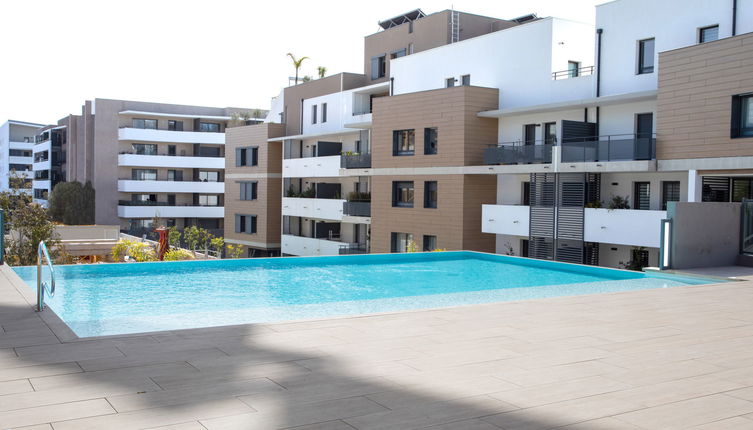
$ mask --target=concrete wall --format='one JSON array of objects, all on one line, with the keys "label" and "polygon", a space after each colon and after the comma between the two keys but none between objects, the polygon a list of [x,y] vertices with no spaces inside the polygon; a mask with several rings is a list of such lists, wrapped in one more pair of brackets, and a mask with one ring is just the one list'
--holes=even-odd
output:
[{"label": "concrete wall", "polygon": [[670,204],[668,208],[668,218],[672,219],[673,226],[671,252],[671,269],[686,269],[690,268],[735,265],[739,253],[740,239],[740,221],[741,203],[688,203],[682,203]]}]

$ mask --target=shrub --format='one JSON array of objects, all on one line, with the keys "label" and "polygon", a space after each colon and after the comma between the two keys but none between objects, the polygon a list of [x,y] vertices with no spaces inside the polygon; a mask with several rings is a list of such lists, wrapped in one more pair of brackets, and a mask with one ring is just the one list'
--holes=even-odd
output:
[{"label": "shrub", "polygon": [[184,249],[178,248],[172,248],[165,253],[164,258],[165,261],[171,261],[190,260],[194,259],[193,254],[189,251]]},{"label": "shrub", "polygon": [[241,257],[243,253],[243,246],[239,244],[235,245],[231,244],[227,244],[227,255],[231,258],[241,258]]},{"label": "shrub", "polygon": [[615,209],[630,209],[629,201],[629,197],[613,196],[611,200],[608,204],[608,209],[612,210]]},{"label": "shrub", "polygon": [[133,241],[121,239],[111,250],[111,255],[114,261],[124,261],[127,256],[138,262],[157,261],[157,255],[153,246],[146,242]]}]

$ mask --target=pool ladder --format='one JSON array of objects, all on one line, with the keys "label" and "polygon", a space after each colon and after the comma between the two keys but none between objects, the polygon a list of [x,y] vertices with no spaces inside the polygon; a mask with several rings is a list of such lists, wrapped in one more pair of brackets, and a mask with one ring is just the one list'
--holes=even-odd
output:
[{"label": "pool ladder", "polygon": [[[38,247],[37,254],[37,311],[42,311],[44,308],[44,302],[45,290],[49,295],[50,297],[54,297],[55,291],[55,273],[51,258],[50,257],[48,249],[44,241],[40,241]],[[42,281],[42,267],[43,259],[49,268],[50,272],[50,285],[46,281]]]}]

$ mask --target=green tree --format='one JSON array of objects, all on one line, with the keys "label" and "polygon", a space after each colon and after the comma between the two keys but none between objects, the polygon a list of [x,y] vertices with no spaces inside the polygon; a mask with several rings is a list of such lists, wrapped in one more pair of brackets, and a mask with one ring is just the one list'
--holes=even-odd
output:
[{"label": "green tree", "polygon": [[35,203],[31,203],[11,211],[7,216],[7,224],[11,238],[7,242],[6,260],[12,265],[36,265],[38,244],[42,241],[46,243],[53,259],[57,258],[61,253],[59,237],[55,230],[55,226],[51,221],[46,209]]},{"label": "green tree", "polygon": [[69,225],[77,225],[94,224],[94,202],[95,194],[91,183],[87,182],[86,186],[76,181],[71,182],[64,182],[58,183],[50,194],[49,199],[49,212],[50,216],[54,221]]},{"label": "green tree", "polygon": [[222,252],[224,248],[224,238],[222,237],[215,237],[210,239],[210,245],[211,249],[217,252],[219,258],[223,257],[222,256]]},{"label": "green tree", "polygon": [[176,226],[173,226],[168,228],[168,242],[170,246],[171,247],[175,248],[180,247],[181,232],[178,230]]},{"label": "green tree", "polygon": [[227,255],[231,258],[240,258],[243,253],[243,246],[239,244],[234,245],[232,244],[228,244],[227,247]]},{"label": "green tree", "polygon": [[295,68],[295,83],[297,86],[298,82],[299,70],[304,60],[309,59],[309,57],[305,57],[305,56],[298,59],[291,53],[287,53],[287,54],[291,59]]},{"label": "green tree", "polygon": [[325,77],[327,70],[327,68],[323,66],[318,66],[317,69],[318,75],[320,79]]}]

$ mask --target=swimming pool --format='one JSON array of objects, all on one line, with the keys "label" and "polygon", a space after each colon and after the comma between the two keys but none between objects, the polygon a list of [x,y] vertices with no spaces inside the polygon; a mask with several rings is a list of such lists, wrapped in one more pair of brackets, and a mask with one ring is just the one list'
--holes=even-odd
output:
[{"label": "swimming pool", "polygon": [[[455,252],[249,259],[145,263],[56,266],[57,294],[46,303],[78,336],[84,337],[262,322],[269,322],[385,312],[562,296],[677,286],[719,282],[713,280],[610,269],[463,251]],[[16,272],[32,289],[36,284],[36,267],[15,267]]]}]

